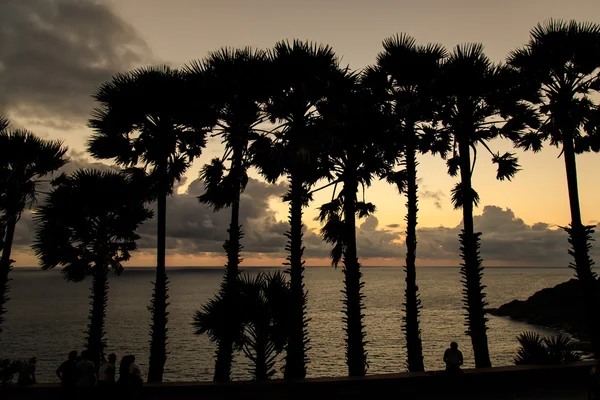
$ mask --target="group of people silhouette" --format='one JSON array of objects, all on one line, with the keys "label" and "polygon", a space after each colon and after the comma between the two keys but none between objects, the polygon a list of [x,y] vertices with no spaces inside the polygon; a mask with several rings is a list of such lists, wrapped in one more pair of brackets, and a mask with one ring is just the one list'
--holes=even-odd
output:
[{"label": "group of people silhouette", "polygon": [[127,355],[122,357],[117,374],[117,356],[113,353],[109,355],[107,360],[102,354],[100,366],[96,366],[87,350],[82,351],[79,356],[76,350],[69,352],[68,359],[57,368],[56,372],[66,397],[76,397],[87,398],[90,392],[97,392],[104,396],[123,394],[129,398],[134,397],[140,390],[143,384],[141,368],[136,364],[134,355]]}]

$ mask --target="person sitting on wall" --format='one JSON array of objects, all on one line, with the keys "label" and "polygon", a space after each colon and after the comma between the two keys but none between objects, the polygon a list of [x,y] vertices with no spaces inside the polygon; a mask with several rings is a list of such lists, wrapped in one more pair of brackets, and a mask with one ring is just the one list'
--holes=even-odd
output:
[{"label": "person sitting on wall", "polygon": [[443,359],[446,365],[446,373],[451,374],[458,374],[462,373],[461,367],[463,364],[463,357],[462,352],[458,349],[458,345],[456,342],[452,342],[449,348],[445,350]]}]

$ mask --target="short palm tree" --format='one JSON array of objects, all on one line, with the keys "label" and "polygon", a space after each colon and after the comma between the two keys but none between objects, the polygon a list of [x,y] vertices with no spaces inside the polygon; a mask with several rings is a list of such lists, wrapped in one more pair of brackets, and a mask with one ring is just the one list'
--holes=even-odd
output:
[{"label": "short palm tree", "polygon": [[10,130],[5,127],[0,133],[0,230],[2,246],[2,255],[0,259],[0,333],[2,329],[3,316],[6,311],[5,305],[8,300],[7,294],[9,290],[9,274],[13,260],[10,259],[16,224],[25,208],[33,205],[37,198],[37,187],[41,178],[56,171],[68,162],[66,155],[67,149],[60,141],[42,139],[27,130]]},{"label": "short palm tree", "polygon": [[406,278],[403,328],[406,338],[408,371],[424,371],[419,315],[421,306],[416,278],[417,222],[418,205],[417,162],[417,153],[440,153],[444,158],[448,149],[447,142],[439,139],[437,132],[432,125],[436,117],[437,104],[433,85],[439,74],[442,61],[446,56],[446,50],[440,45],[432,44],[425,46],[418,45],[412,36],[401,34],[386,39],[383,43],[384,51],[377,56],[377,66],[367,72],[370,82],[383,74],[385,95],[392,104],[396,130],[392,133],[401,170],[388,175],[388,181],[397,185],[400,193],[406,195],[406,264],[405,268]]},{"label": "short palm tree", "polygon": [[600,152],[600,108],[594,98],[600,91],[600,24],[557,21],[551,20],[537,26],[531,32],[531,39],[526,46],[511,53],[508,62],[533,85],[538,95],[531,101],[543,119],[541,127],[526,134],[517,142],[520,147],[537,152],[542,149],[542,141],[549,140],[551,145],[561,146],[565,164],[571,215],[571,226],[566,229],[572,249],[568,251],[575,261],[569,265],[575,269],[584,296],[590,331],[590,335],[596,356],[600,356],[600,319],[598,315],[600,304],[596,275],[592,269],[594,263],[589,254],[594,227],[582,225],[577,179],[576,154],[592,151]]},{"label": "short palm tree", "polygon": [[276,372],[274,368],[277,358],[283,351],[289,335],[289,328],[287,314],[287,305],[290,299],[290,287],[283,274],[278,272],[273,274],[267,274],[261,273],[254,277],[246,275],[238,276],[239,295],[235,297],[236,307],[241,317],[241,323],[234,333],[229,332],[223,315],[226,305],[222,290],[198,312],[193,320],[197,335],[207,333],[212,341],[219,343],[223,340],[223,336],[234,336],[234,349],[243,351],[252,363],[251,373],[256,380],[266,380],[273,376]]},{"label": "short palm tree", "polygon": [[357,253],[356,230],[356,217],[365,217],[376,211],[373,204],[358,200],[357,193],[360,185],[363,190],[370,185],[374,176],[383,176],[389,167],[384,157],[385,117],[380,108],[376,97],[365,87],[359,84],[358,75],[342,72],[340,81],[333,85],[327,99],[317,106],[321,118],[320,123],[323,134],[323,142],[327,143],[328,166],[331,172],[330,181],[341,184],[342,188],[336,198],[335,188],[332,201],[320,207],[319,220],[324,224],[321,230],[324,240],[334,245],[331,254],[332,264],[336,267],[343,258],[344,288],[344,320],[346,324],[346,359],[350,376],[364,376],[368,367],[365,346],[365,333],[363,321],[364,295],[360,292],[364,285]]},{"label": "short palm tree", "polygon": [[451,145],[452,155],[447,162],[450,175],[455,177],[460,171],[460,180],[451,192],[454,207],[463,211],[463,229],[460,235],[462,265],[461,270],[465,287],[463,291],[467,331],[471,338],[474,351],[475,364],[477,368],[487,367],[491,365],[489,356],[485,310],[486,303],[481,280],[483,273],[482,260],[479,252],[481,232],[474,232],[473,217],[473,207],[479,203],[479,196],[473,188],[471,180],[479,144],[492,154],[492,162],[498,165],[496,178],[500,180],[510,180],[520,168],[514,153],[499,154],[491,151],[486,142],[496,137],[504,137],[516,141],[527,126],[535,127],[538,121],[533,112],[522,100],[526,93],[521,85],[518,75],[503,65],[492,65],[480,44],[457,45],[444,64],[435,90],[442,96],[440,115],[442,131]]},{"label": "short palm tree", "polygon": [[[229,236],[224,245],[227,256],[226,272],[221,287],[225,301],[227,321],[232,326],[225,332],[235,332],[240,322],[236,315],[235,302],[237,277],[239,273],[240,255],[242,248],[241,241],[243,234],[239,220],[240,198],[248,180],[247,170],[251,162],[249,146],[260,134],[258,127],[265,120],[263,105],[267,97],[268,56],[266,52],[261,50],[225,48],[210,54],[203,61],[192,63],[183,70],[189,75],[188,80],[192,82],[199,76],[202,81],[208,80],[212,86],[219,89],[214,91],[219,121],[213,133],[220,136],[225,146],[225,154],[222,159],[215,159],[202,169],[201,177],[205,185],[205,193],[199,197],[200,202],[211,205],[215,211],[225,207],[231,207],[231,220],[228,232]],[[234,338],[225,336],[218,344],[214,377],[214,381],[226,381],[230,380]]]},{"label": "short palm tree", "polygon": [[292,299],[289,306],[290,334],[286,354],[285,379],[300,379],[306,376],[308,338],[306,310],[306,294],[304,289],[303,276],[304,271],[302,221],[303,207],[307,206],[311,197],[309,193],[311,186],[325,174],[318,168],[323,146],[316,131],[315,123],[318,113],[314,107],[325,98],[331,77],[338,72],[338,58],[330,47],[296,40],[292,42],[282,41],[277,43],[271,55],[271,95],[265,108],[271,123],[278,123],[273,138],[264,136],[254,142],[251,150],[254,155],[254,163],[265,178],[274,183],[282,174],[288,178],[289,190],[283,200],[290,202],[290,230],[285,234],[288,239],[286,249],[289,253],[286,264],[289,268]]},{"label": "short palm tree", "polygon": [[520,345],[516,356],[514,360],[515,365],[530,365],[553,364],[565,364],[581,360],[581,355],[574,348],[572,340],[567,336],[561,335],[546,337],[542,337],[536,332],[529,331],[518,334],[517,339]]},{"label": "short palm tree", "polygon": [[88,276],[92,276],[90,312],[86,347],[92,355],[94,363],[98,366],[106,342],[104,336],[105,316],[108,297],[108,274],[110,270],[116,275],[120,275],[123,270],[122,263],[130,259],[130,253],[136,249],[136,240],[140,238],[135,232],[139,225],[153,216],[144,206],[143,188],[120,173],[111,171],[77,170],[70,176],[61,176],[53,181],[53,188],[45,202],[36,212],[35,219],[37,226],[35,241],[33,247],[40,260],[41,269],[47,270],[59,266],[63,266],[62,272],[66,280],[76,282],[82,281]]},{"label": "short palm tree", "polygon": [[158,382],[162,380],[167,351],[167,290],[168,282],[165,263],[166,251],[166,197],[172,193],[173,187],[190,165],[193,159],[199,156],[205,144],[205,134],[216,124],[216,114],[207,93],[202,93],[201,84],[189,85],[183,73],[167,66],[141,68],[125,74],[118,74],[112,80],[101,85],[93,97],[101,104],[94,111],[89,123],[94,132],[88,144],[89,152],[98,159],[112,159],[119,165],[129,167],[141,166],[149,170],[152,187],[148,190],[149,198],[157,199],[157,269],[152,302],[150,308],[152,316],[148,382]]}]

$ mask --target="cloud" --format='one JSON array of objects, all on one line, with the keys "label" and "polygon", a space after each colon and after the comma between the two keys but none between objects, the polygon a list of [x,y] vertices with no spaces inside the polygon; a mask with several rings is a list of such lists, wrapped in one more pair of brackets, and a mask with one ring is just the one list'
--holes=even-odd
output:
[{"label": "cloud", "polygon": [[93,105],[91,96],[96,86],[107,80],[113,75],[146,63],[150,60],[150,49],[131,26],[114,13],[105,2],[98,0],[34,0],[18,1],[0,0],[0,94],[0,112],[35,123],[64,128],[85,122]]},{"label": "cloud", "polygon": [[[474,217],[475,230],[483,233],[481,239],[481,254],[485,264],[496,263],[519,265],[565,265],[572,260],[567,252],[568,247],[567,234],[562,229],[543,222],[538,222],[531,225],[526,224],[521,218],[516,217],[512,210],[490,205],[483,208],[482,214]],[[418,257],[422,259],[439,260],[458,260],[459,249],[458,236],[462,227],[462,223],[455,227],[420,228],[418,233],[419,237]],[[600,250],[597,246],[592,248],[592,256],[596,258],[600,255]],[[600,238],[596,228],[596,240]]]},{"label": "cloud", "polygon": [[441,190],[433,191],[427,190],[427,186],[424,186],[423,190],[419,191],[419,196],[424,199],[432,199],[436,208],[441,209],[442,207],[442,201],[445,196],[446,198],[446,196]]},{"label": "cloud", "polygon": [[[197,197],[203,193],[202,183],[197,179],[192,181],[184,193],[174,194],[167,199],[167,248],[170,252],[185,255],[201,255],[207,253],[223,254],[223,244],[227,236],[227,231],[230,221],[230,209],[224,209],[214,213],[208,206],[199,203]],[[284,184],[270,185],[264,182],[250,178],[245,191],[242,195],[240,207],[240,223],[244,232],[243,244],[245,253],[256,253],[271,254],[281,252],[285,246],[285,239],[283,235],[287,228],[288,224],[277,220],[275,211],[270,208],[269,202],[272,197],[281,197],[287,189]],[[140,227],[139,232],[142,237],[138,244],[141,249],[154,249],[156,245],[156,220],[154,219]]]},{"label": "cloud", "polygon": [[[558,227],[542,222],[527,224],[511,210],[491,205],[483,208],[482,214],[474,217],[475,230],[482,232],[481,253],[485,265],[521,265],[562,266],[571,261],[567,251],[567,234]],[[201,182],[196,179],[190,183],[185,191],[170,196],[167,201],[167,247],[169,255],[196,256],[224,256],[222,245],[227,237],[227,231],[230,221],[230,210],[226,209],[216,212],[198,202],[197,198],[204,190]],[[279,216],[270,206],[272,200],[281,197],[287,189],[284,183],[273,185],[251,178],[242,197],[240,212],[240,222],[243,227],[243,256],[250,257],[284,258],[286,241],[284,234],[289,228],[285,215]],[[380,258],[395,259],[402,265],[405,254],[404,233],[399,230],[399,224],[391,224],[381,227],[377,216],[370,216],[358,222],[356,231],[358,252],[361,261]],[[418,245],[417,254],[421,266],[428,262],[459,264],[459,249],[458,236],[462,227],[462,223],[454,227],[419,227],[418,232]],[[15,232],[14,251],[29,253],[35,229],[31,211],[27,210],[23,214]],[[332,245],[323,242],[318,229],[304,228],[305,258],[316,259],[328,258]],[[153,253],[156,246],[156,220],[151,220],[140,227],[139,232],[142,237],[138,243],[140,252]],[[87,160],[83,154],[71,151],[71,162],[60,171],[69,173],[79,168],[115,169],[115,167]],[[600,255],[599,247],[592,247],[592,257],[598,259]],[[596,230],[596,240],[600,239],[600,223]],[[47,191],[47,184],[39,189]]]}]

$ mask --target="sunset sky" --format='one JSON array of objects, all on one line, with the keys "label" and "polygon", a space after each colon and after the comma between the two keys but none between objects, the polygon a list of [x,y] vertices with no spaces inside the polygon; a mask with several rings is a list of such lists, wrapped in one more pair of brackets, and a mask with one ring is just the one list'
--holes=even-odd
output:
[{"label": "sunset sky", "polygon": [[[90,97],[95,87],[116,73],[144,65],[163,63],[180,66],[191,60],[203,58],[207,52],[224,46],[270,48],[279,40],[300,38],[331,45],[345,63],[358,70],[374,62],[384,38],[404,31],[421,43],[438,42],[450,49],[458,43],[482,42],[491,60],[501,62],[511,50],[526,43],[532,26],[550,17],[600,22],[600,1],[596,0],[411,0],[168,0],[131,0],[99,1],[77,0],[0,0],[0,113],[6,114],[17,127],[26,127],[42,137],[62,138],[70,149],[71,162],[66,171],[96,163],[85,154],[85,143],[91,131],[84,125],[94,104]],[[558,149],[547,146],[541,154],[518,153],[522,169],[512,182],[496,182],[494,165],[484,151],[479,152],[473,183],[481,198],[475,223],[482,234],[483,265],[565,265],[568,261],[566,235],[556,227],[568,224],[570,218],[563,160]],[[187,175],[177,194],[168,200],[168,264],[174,266],[221,265],[228,218],[227,211],[214,214],[196,201],[203,187],[196,179],[199,167],[223,151],[218,141],[213,140]],[[420,196],[418,266],[457,265],[461,212],[453,209],[448,195],[456,180],[447,175],[443,160],[427,156],[419,158]],[[244,225],[245,266],[280,265],[285,256],[283,232],[287,229],[287,205],[278,200],[285,190],[285,182],[270,187],[254,173],[242,200],[242,221]],[[375,216],[358,223],[359,256],[364,265],[403,265],[405,199],[384,182],[377,182],[367,192],[367,199],[379,208]],[[600,190],[598,184],[600,154],[578,156],[579,182],[583,223],[600,226]],[[328,265],[329,246],[320,242],[315,208],[331,198],[331,191],[320,191],[305,215],[307,265]],[[30,213],[25,213],[18,226],[13,257],[17,266],[36,266],[36,259],[29,249],[34,229]],[[153,266],[154,222],[142,226],[140,246],[129,266]],[[494,151],[510,151],[510,143],[497,141],[490,144]],[[591,253],[599,261],[599,245]]]}]

